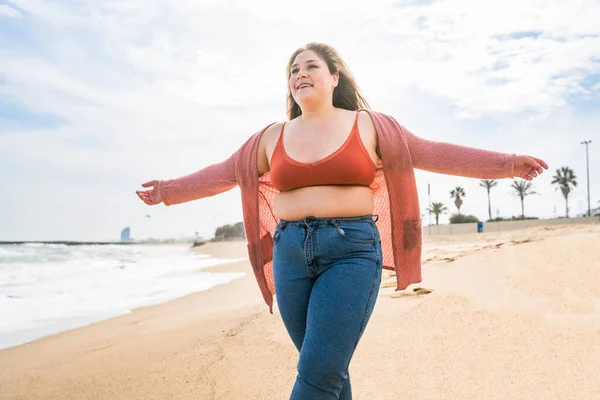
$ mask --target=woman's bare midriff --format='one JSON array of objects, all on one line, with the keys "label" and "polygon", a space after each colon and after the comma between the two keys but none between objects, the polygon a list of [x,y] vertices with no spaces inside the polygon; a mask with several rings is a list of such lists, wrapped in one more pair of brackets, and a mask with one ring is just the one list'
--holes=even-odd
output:
[{"label": "woman's bare midriff", "polygon": [[373,207],[373,201],[371,189],[365,186],[310,186],[288,191],[280,192],[277,196],[274,207],[274,213],[278,218],[286,220],[299,220],[309,216],[321,218],[334,217],[350,217],[367,215],[372,213]]}]

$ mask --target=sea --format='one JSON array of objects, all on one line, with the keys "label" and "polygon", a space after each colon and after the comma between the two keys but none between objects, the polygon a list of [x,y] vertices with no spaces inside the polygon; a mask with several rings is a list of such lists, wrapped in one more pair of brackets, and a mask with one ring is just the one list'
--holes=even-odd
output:
[{"label": "sea", "polygon": [[161,303],[193,293],[206,290],[216,285],[227,283],[246,274],[243,273],[221,273],[202,271],[207,267],[238,261],[242,259],[218,259],[191,251],[186,245],[84,245],[40,244],[24,244],[0,245],[0,349],[11,347],[63,331],[80,327],[102,320],[128,313],[135,308]]}]

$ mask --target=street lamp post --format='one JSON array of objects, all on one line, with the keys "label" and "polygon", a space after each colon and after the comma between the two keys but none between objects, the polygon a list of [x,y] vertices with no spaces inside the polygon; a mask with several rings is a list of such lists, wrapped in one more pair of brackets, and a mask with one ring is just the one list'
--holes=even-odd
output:
[{"label": "street lamp post", "polygon": [[581,144],[585,145],[586,149],[586,158],[587,178],[587,186],[588,206],[588,216],[591,216],[591,210],[590,193],[590,189],[589,168],[589,162],[588,145],[593,141],[589,140],[586,140],[581,142]]}]

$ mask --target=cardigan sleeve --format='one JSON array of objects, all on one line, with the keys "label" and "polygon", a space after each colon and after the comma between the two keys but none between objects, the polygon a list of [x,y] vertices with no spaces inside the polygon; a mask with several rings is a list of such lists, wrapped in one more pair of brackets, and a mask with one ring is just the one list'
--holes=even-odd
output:
[{"label": "cardigan sleeve", "polygon": [[238,151],[222,162],[208,166],[196,172],[179,178],[159,181],[159,193],[164,204],[168,206],[211,196],[228,191],[238,185],[236,174],[236,166]]},{"label": "cardigan sleeve", "polygon": [[414,168],[425,170],[430,172],[483,179],[514,178],[514,170],[515,154],[502,153],[447,143],[427,140],[418,136],[403,128],[411,156]]}]

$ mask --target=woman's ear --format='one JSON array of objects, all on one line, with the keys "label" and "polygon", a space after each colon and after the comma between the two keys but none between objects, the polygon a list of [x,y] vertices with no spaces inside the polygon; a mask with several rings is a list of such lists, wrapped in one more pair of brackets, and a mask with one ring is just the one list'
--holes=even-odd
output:
[{"label": "woman's ear", "polygon": [[339,73],[337,72],[333,74],[332,73],[333,81],[333,86],[334,88],[338,86],[339,82]]}]

